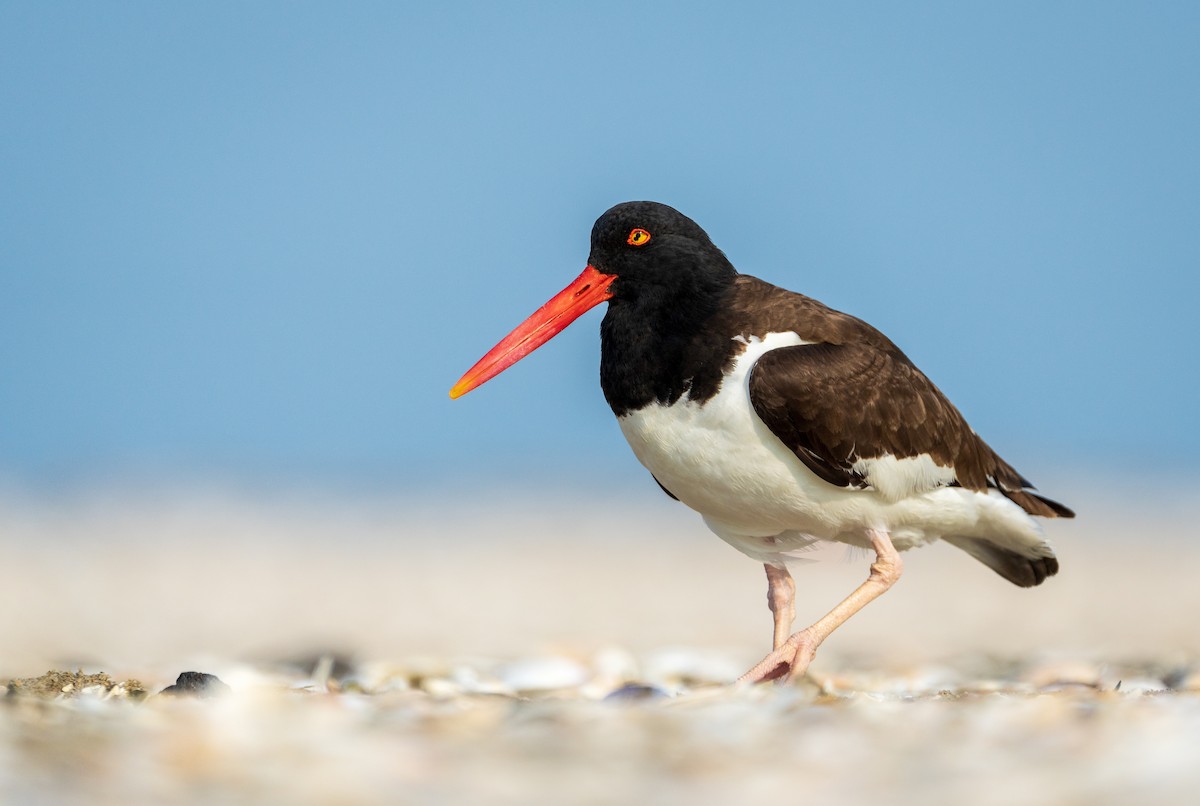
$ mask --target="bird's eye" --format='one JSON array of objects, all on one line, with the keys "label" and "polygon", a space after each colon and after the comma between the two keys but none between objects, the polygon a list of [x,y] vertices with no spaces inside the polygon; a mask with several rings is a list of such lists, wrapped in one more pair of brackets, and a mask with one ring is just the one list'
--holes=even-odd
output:
[{"label": "bird's eye", "polygon": [[647,230],[640,228],[633,228],[630,232],[627,238],[627,244],[634,246],[643,246],[648,243],[651,238],[651,234]]}]

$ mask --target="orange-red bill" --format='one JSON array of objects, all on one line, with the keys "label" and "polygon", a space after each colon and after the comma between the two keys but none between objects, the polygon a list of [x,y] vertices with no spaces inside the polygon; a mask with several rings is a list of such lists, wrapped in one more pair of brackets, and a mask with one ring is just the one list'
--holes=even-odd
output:
[{"label": "orange-red bill", "polygon": [[612,297],[608,289],[616,275],[605,275],[589,265],[572,283],[548,301],[480,359],[450,390],[450,398],[456,399],[491,379],[550,340],[586,311]]}]

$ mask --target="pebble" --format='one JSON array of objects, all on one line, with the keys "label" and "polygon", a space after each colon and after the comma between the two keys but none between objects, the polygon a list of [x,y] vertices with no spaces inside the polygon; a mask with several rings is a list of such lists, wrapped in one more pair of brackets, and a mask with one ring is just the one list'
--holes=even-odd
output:
[{"label": "pebble", "polygon": [[174,684],[162,690],[160,695],[189,696],[202,699],[223,696],[231,692],[230,687],[213,674],[192,671],[188,671],[180,674]]},{"label": "pebble", "polygon": [[1021,676],[1021,680],[1040,690],[1059,689],[1073,687],[1081,687],[1097,689],[1104,687],[1102,671],[1097,664],[1080,661],[1065,660],[1036,665],[1025,671]]},{"label": "pebble", "polygon": [[746,670],[740,663],[723,653],[685,648],[669,648],[654,653],[645,661],[645,682],[667,689],[692,688],[700,686],[722,686],[731,684]]},{"label": "pebble", "polygon": [[1164,682],[1169,689],[1185,692],[1200,692],[1200,670],[1187,667],[1174,669],[1164,677]]},{"label": "pebble", "polygon": [[581,663],[569,658],[558,656],[550,656],[516,661],[504,664],[497,671],[496,675],[499,681],[510,690],[519,694],[533,694],[573,688],[584,685],[591,677],[591,671]]},{"label": "pebble", "polygon": [[652,686],[637,684],[627,684],[606,695],[603,699],[607,702],[642,702],[670,698],[669,694],[662,689]]}]

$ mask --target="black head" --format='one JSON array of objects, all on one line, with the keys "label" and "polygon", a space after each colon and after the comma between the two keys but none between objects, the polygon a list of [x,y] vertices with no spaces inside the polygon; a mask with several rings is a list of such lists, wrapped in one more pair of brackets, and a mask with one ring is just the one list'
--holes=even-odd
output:
[{"label": "black head", "polygon": [[724,289],[737,274],[723,253],[714,245],[705,231],[691,219],[668,205],[647,201],[620,203],[607,211],[593,225],[588,263],[602,273],[617,276],[611,287],[614,302],[647,296],[673,298]]},{"label": "black head", "polygon": [[[602,324],[602,383],[604,358],[618,352],[631,357],[622,370],[636,374],[646,368],[646,361],[678,364],[678,354],[690,336],[718,309],[721,296],[733,284],[737,272],[696,223],[669,206],[652,202],[628,202],[609,209],[593,226],[589,263],[579,277],[540,308],[487,353],[450,390],[454,399],[487,381],[553,337],[585,311],[605,301],[611,303]],[[651,377],[660,385],[664,373],[651,368],[639,384]],[[670,395],[680,384],[667,377],[672,389],[661,393],[651,389],[648,394]],[[640,359],[634,353],[637,347],[654,354]],[[604,390],[620,387],[621,381],[613,381]],[[647,394],[639,388],[636,395]]]}]

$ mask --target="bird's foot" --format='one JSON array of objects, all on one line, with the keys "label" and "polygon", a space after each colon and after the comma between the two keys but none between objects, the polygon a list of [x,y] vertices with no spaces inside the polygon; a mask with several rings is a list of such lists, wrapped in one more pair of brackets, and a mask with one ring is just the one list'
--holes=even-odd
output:
[{"label": "bird's foot", "polygon": [[814,630],[810,627],[793,634],[786,641],[738,679],[738,684],[754,684],[780,679],[784,682],[792,682],[804,675],[809,665],[815,656],[819,643]]}]

